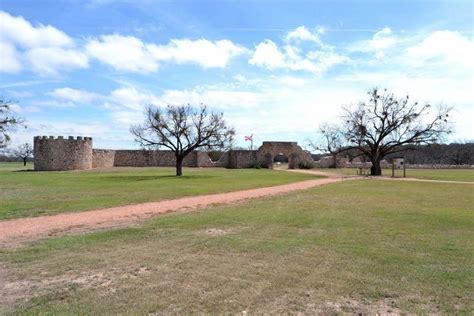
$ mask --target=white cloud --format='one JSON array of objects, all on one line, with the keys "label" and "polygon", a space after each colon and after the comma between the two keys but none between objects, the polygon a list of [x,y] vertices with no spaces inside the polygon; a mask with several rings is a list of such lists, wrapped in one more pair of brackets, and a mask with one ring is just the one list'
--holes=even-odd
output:
[{"label": "white cloud", "polygon": [[51,96],[56,99],[64,101],[68,101],[76,103],[89,103],[96,99],[100,97],[96,94],[83,90],[74,89],[69,87],[65,87],[63,88],[58,88],[48,93]]},{"label": "white cloud", "polygon": [[144,92],[140,91],[133,87],[123,87],[112,91],[108,98],[109,106],[114,105],[134,110],[143,110],[146,106],[151,105],[160,105],[160,99],[156,97],[153,93],[149,92]]},{"label": "white cloud", "polygon": [[314,42],[318,44],[322,44],[318,34],[316,33],[320,33],[320,34],[324,33],[324,29],[320,28],[318,28],[316,32],[312,32],[309,30],[304,26],[300,26],[295,29],[291,31],[287,34],[285,39],[289,42],[292,41],[307,41]]},{"label": "white cloud", "polygon": [[66,107],[64,106],[87,105],[91,105],[102,106],[112,111],[129,110],[137,110],[141,113],[147,105],[161,105],[162,100],[151,92],[138,90],[137,88],[130,86],[125,86],[113,90],[106,94],[100,94],[88,91],[69,87],[57,88],[47,93],[53,99],[41,101],[36,101],[37,105]]},{"label": "white cloud", "polygon": [[327,70],[333,66],[339,64],[347,63],[351,60],[347,57],[331,51],[325,51],[321,50],[319,51],[313,51],[309,52],[307,56],[309,60],[316,61],[316,66],[315,72],[323,72]]},{"label": "white cloud", "polygon": [[40,24],[35,27],[21,16],[15,17],[5,12],[0,11],[0,20],[2,24],[0,31],[0,44],[2,48],[0,71],[6,72],[17,73],[24,69],[30,69],[42,75],[58,75],[60,70],[67,70],[75,68],[84,68],[88,67],[88,57],[74,47],[74,40],[63,32],[49,25],[45,26]]},{"label": "white cloud", "polygon": [[85,68],[89,67],[88,58],[92,57],[120,71],[143,73],[154,73],[158,68],[160,63],[191,64],[196,64],[204,68],[223,68],[227,66],[232,58],[250,52],[246,48],[235,44],[227,39],[212,41],[205,39],[192,40],[188,39],[172,39],[169,43],[162,45],[151,43],[145,43],[137,37],[116,34],[104,35],[88,40],[84,47],[76,48],[74,40],[62,31],[49,25],[41,25],[34,26],[21,16],[15,17],[0,10],[0,19],[2,23],[0,30],[0,43],[2,47],[0,71],[12,73],[17,73],[26,68],[25,63],[30,64],[28,68],[42,75],[50,75],[57,76],[61,71],[78,68]]},{"label": "white cloud", "polygon": [[349,61],[348,57],[341,55],[330,50],[325,49],[309,51],[304,58],[302,55],[302,50],[297,47],[286,45],[283,52],[279,49],[275,43],[269,40],[265,40],[265,41],[257,45],[253,56],[249,61],[250,64],[265,68],[272,70],[277,69],[284,69],[296,71],[306,71],[314,73],[321,73],[327,70],[331,67],[338,64],[344,63]]},{"label": "white cloud", "polygon": [[89,40],[86,46],[86,50],[89,55],[104,63],[109,65],[118,70],[144,73],[148,73],[156,71],[158,67],[158,64],[144,43],[136,37],[114,34],[112,35],[104,35],[99,38],[101,39],[93,39]]},{"label": "white cloud", "polygon": [[42,75],[58,75],[59,71],[77,68],[87,68],[89,65],[87,56],[81,52],[71,49],[66,49],[58,47],[42,47],[40,48],[34,48],[26,52],[25,55],[31,64],[34,71]]},{"label": "white cloud", "polygon": [[239,55],[246,53],[247,49],[237,45],[228,40],[211,41],[204,39],[195,40],[183,39],[172,39],[168,44],[164,45],[148,44],[135,37],[115,34],[101,36],[100,39],[92,39],[87,43],[86,48],[89,55],[113,67],[118,70],[122,70],[134,72],[149,73],[157,70],[160,62],[167,62],[179,64],[185,64],[189,63],[199,65],[204,68],[222,68],[226,67],[230,60]]},{"label": "white cloud", "polygon": [[192,63],[197,64],[205,68],[225,68],[231,59],[247,52],[246,48],[239,46],[228,40],[211,41],[204,39],[193,40],[185,39],[172,39],[167,45],[149,45],[148,48],[156,60],[173,62],[179,64]]},{"label": "white cloud", "polygon": [[394,35],[392,31],[389,27],[386,27],[381,30],[377,32],[373,35],[372,39],[368,40],[364,40],[349,44],[348,50],[352,52],[363,52],[373,54],[373,56],[379,59],[385,57],[387,50],[389,50],[396,46],[400,41],[400,39]]},{"label": "white cloud", "polygon": [[16,50],[15,46],[7,42],[0,41],[0,72],[11,73],[17,73],[21,71],[22,67],[21,63],[18,57],[18,53]]},{"label": "white cloud", "polygon": [[[324,34],[325,29],[319,26],[315,32],[311,32],[304,26],[300,26],[288,33],[285,38],[286,45],[281,50],[276,43],[267,39],[257,45],[252,57],[249,61],[250,64],[272,70],[279,69],[298,71],[305,71],[319,74],[324,72],[335,65],[348,62],[349,58],[339,53],[336,53],[334,47],[323,44],[319,38],[319,34]],[[303,45],[303,42],[309,42],[313,45]]]},{"label": "white cloud", "polygon": [[457,66],[473,68],[474,64],[474,41],[462,35],[458,32],[448,31],[435,31],[427,36],[427,37],[417,44],[407,48],[405,57],[409,60],[411,65],[416,66],[423,66],[427,64],[432,64],[436,65],[443,64],[457,65]]},{"label": "white cloud", "polygon": [[270,69],[282,68],[285,64],[285,56],[279,49],[276,44],[272,41],[267,39],[257,45],[253,57],[249,61],[250,64],[263,67]]},{"label": "white cloud", "polygon": [[111,91],[109,95],[102,97],[105,101],[104,105],[109,111],[112,124],[121,124],[122,128],[126,129],[133,124],[137,124],[142,122],[144,118],[144,114],[146,106],[161,106],[161,100],[154,94],[152,92],[139,90],[131,86],[123,87]]},{"label": "white cloud", "polygon": [[68,35],[54,27],[49,25],[45,26],[41,24],[35,27],[21,16],[16,17],[12,16],[6,12],[0,10],[0,19],[1,23],[0,34],[0,39],[14,43],[27,48],[43,47],[60,46],[60,47],[67,46],[73,46],[73,40]]}]

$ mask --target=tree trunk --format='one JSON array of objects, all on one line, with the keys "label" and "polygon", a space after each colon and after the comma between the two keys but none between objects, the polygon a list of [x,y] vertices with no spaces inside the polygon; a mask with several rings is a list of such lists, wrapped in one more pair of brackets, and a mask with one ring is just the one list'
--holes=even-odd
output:
[{"label": "tree trunk", "polygon": [[380,163],[380,160],[376,160],[372,161],[371,171],[371,175],[374,176],[380,176],[382,175],[382,171]]},{"label": "tree trunk", "polygon": [[182,176],[183,158],[179,157],[179,159],[177,156],[176,161],[176,176]]},{"label": "tree trunk", "polygon": [[333,154],[332,157],[333,155],[333,162],[331,166],[328,168],[337,168],[337,154]]},{"label": "tree trunk", "polygon": [[26,166],[27,162],[27,160],[28,159],[24,158],[23,159],[24,166]]}]

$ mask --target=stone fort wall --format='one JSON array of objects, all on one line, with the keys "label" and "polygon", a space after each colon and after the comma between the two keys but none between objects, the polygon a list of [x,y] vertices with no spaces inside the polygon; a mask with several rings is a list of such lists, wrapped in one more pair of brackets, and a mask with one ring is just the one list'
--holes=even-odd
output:
[{"label": "stone fort wall", "polygon": [[[170,167],[174,167],[176,162],[175,156],[172,151],[164,150],[113,150],[93,149],[92,154],[92,168],[130,167],[151,167],[155,166]],[[183,166],[188,167],[212,167],[220,165],[216,162],[212,162],[208,154],[203,152],[195,151],[186,156],[183,162]],[[226,164],[221,164],[222,166],[226,166]]]},{"label": "stone fort wall", "polygon": [[92,145],[92,138],[88,137],[79,137],[75,138],[71,136],[66,139],[61,136],[57,137],[51,136],[36,136],[34,139],[34,169],[37,170],[53,171],[60,170],[84,170],[92,168],[92,154],[93,150]]},{"label": "stone fort wall", "polygon": [[[167,150],[115,150],[93,149],[92,137],[70,137],[66,139],[62,137],[44,136],[36,136],[34,140],[34,158],[35,170],[41,171],[82,170],[97,168],[128,167],[175,167],[175,160],[174,152]],[[182,164],[186,167],[214,167],[237,168],[248,168],[260,165],[269,168],[273,168],[273,160],[276,155],[283,154],[289,158],[289,168],[298,168],[298,163],[304,161],[313,161],[310,155],[299,147],[296,142],[264,142],[258,150],[231,150],[224,153],[218,161],[212,161],[206,152],[195,151],[186,156]]]}]

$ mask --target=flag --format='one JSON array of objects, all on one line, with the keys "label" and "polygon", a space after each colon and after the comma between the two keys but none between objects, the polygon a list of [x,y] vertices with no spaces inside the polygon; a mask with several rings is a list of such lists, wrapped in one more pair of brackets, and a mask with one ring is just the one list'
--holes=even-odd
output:
[{"label": "flag", "polygon": [[253,135],[249,135],[251,136],[245,136],[245,141],[252,141],[253,139]]}]

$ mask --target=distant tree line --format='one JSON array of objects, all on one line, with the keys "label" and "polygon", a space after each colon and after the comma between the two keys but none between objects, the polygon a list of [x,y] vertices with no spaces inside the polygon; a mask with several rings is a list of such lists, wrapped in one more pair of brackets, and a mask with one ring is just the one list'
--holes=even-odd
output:
[{"label": "distant tree line", "polygon": [[[404,146],[408,149],[400,154],[388,154],[384,159],[390,162],[393,158],[404,157],[409,164],[438,164],[461,165],[474,165],[474,141],[464,141],[447,144],[432,144],[413,146]],[[336,155],[339,157],[343,157],[347,158],[351,161],[358,157],[363,162],[370,162],[370,158],[356,150],[341,150],[341,152]],[[315,161],[319,160],[323,157],[333,155],[330,153],[313,153],[312,156]]]},{"label": "distant tree line", "polygon": [[[474,142],[458,142],[460,143],[442,144],[432,144],[414,147],[413,149],[405,151],[403,155],[407,162],[413,164],[440,164],[463,165],[474,165]],[[392,158],[397,155],[389,155],[388,158]]]},{"label": "distant tree line", "polygon": [[[24,158],[10,154],[4,153],[0,153],[0,162],[24,162]],[[31,156],[25,159],[28,162],[33,162],[34,158]]]}]

